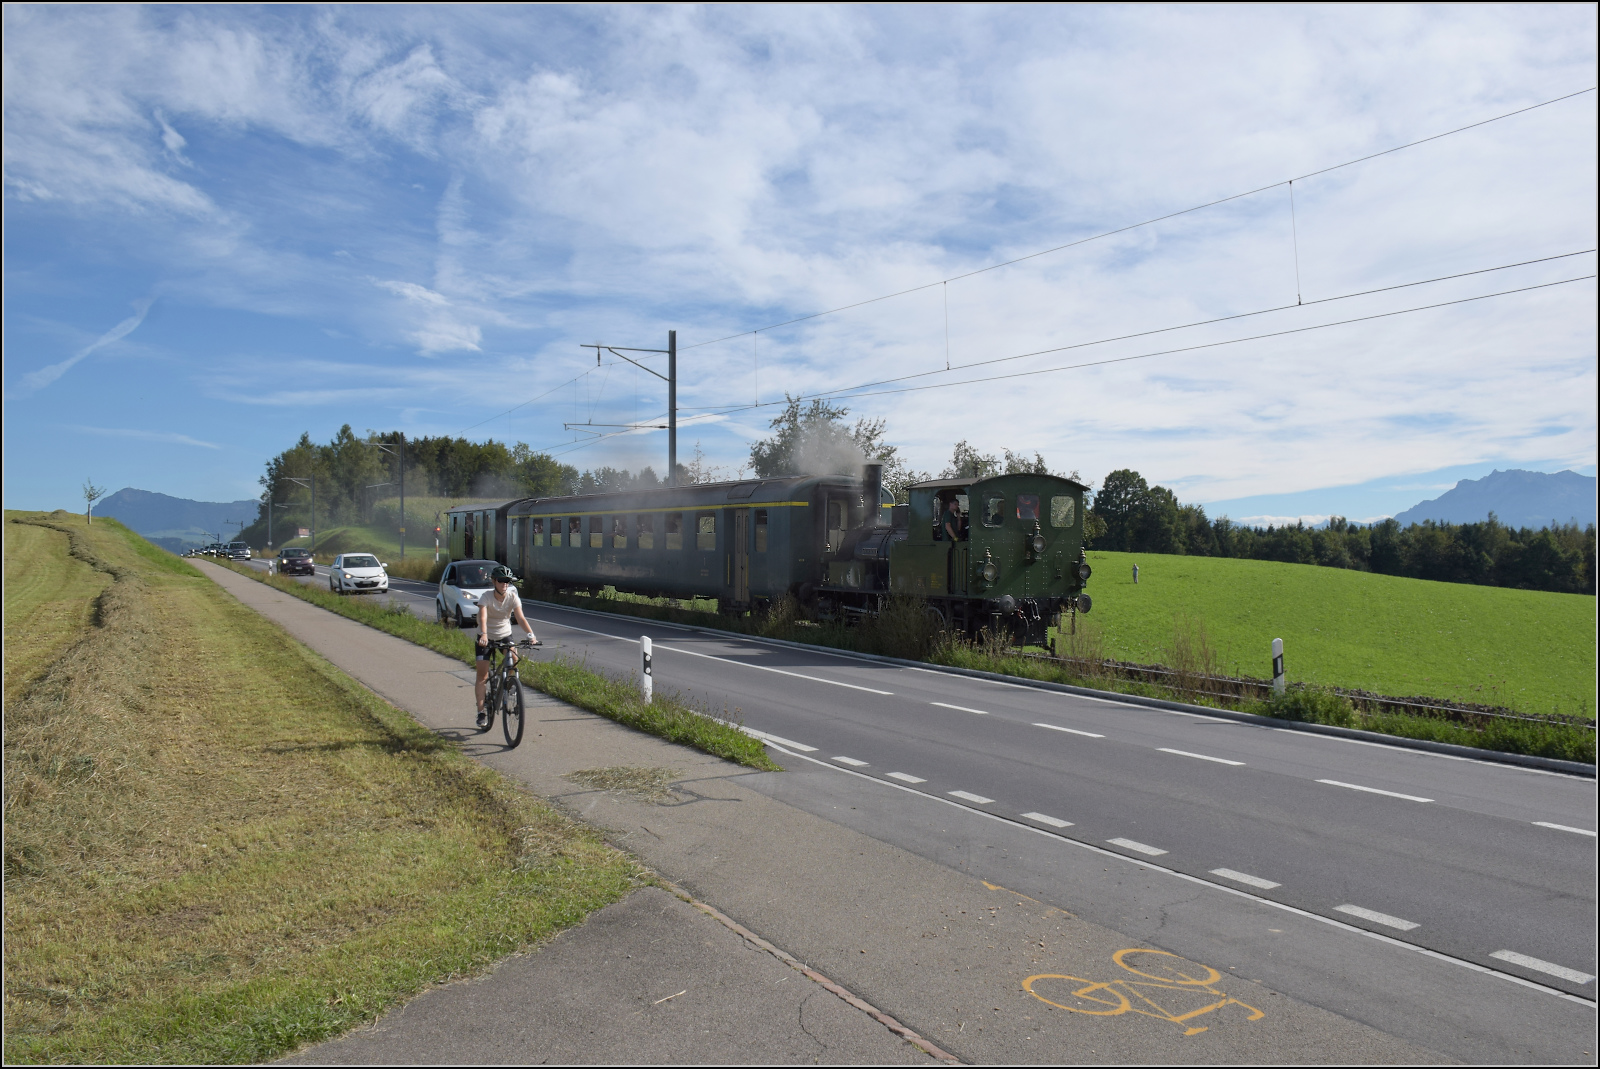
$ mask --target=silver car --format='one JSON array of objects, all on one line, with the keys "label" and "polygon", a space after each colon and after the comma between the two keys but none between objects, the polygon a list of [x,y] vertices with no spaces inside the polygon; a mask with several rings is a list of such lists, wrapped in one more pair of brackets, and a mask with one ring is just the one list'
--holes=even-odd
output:
[{"label": "silver car", "polygon": [[465,560],[451,563],[446,568],[441,578],[436,599],[437,620],[442,624],[454,623],[458,627],[466,627],[476,623],[479,599],[492,591],[493,584],[489,574],[499,563],[492,560]]},{"label": "silver car", "polygon": [[385,565],[372,554],[350,553],[337,556],[329,570],[330,591],[338,594],[357,593],[382,593],[388,591],[388,578]]}]

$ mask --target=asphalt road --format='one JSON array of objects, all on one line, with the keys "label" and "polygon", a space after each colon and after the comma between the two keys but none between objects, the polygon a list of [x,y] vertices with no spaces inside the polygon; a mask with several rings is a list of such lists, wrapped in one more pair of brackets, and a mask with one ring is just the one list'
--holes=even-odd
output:
[{"label": "asphalt road", "polygon": [[[783,764],[828,773],[771,778],[772,795],[914,853],[990,876],[1108,926],[1159,933],[1167,945],[1206,961],[1226,957],[1243,976],[1470,1060],[1494,1060],[1491,1046],[1451,1045],[1439,1024],[1454,1016],[1405,988],[1403,967],[1386,982],[1373,979],[1419,949],[1464,971],[1503,978],[1506,1011],[1523,1025],[1494,1025],[1495,1007],[1476,1007],[1472,1018],[1487,1030],[1528,1027],[1592,1055],[1596,961],[1596,785],[1592,780],[1001,684],[555,607],[530,604],[527,613],[546,645],[604,671],[633,672],[641,634],[654,642],[656,685],[720,715],[732,715],[791,755]],[[1310,925],[1320,933],[1287,954],[1278,929],[1233,925],[1225,918],[1240,899],[1279,907],[1298,932]],[[1109,884],[1081,888],[1064,851],[1101,851]],[[432,618],[432,587],[393,579],[390,600]],[[1175,879],[1206,905],[1175,910],[1169,896]]]}]

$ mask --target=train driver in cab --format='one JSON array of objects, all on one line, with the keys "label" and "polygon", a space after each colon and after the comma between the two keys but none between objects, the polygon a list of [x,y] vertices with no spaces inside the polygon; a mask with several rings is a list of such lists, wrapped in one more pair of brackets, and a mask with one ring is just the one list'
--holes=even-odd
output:
[{"label": "train driver in cab", "polygon": [[966,536],[965,518],[961,511],[958,497],[952,494],[948,500],[941,528],[938,534],[941,539],[952,541],[964,540]]}]

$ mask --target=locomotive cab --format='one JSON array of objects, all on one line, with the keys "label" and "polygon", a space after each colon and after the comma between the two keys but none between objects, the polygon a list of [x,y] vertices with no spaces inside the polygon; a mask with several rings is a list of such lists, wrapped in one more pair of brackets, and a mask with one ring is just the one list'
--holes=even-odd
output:
[{"label": "locomotive cab", "polygon": [[972,636],[985,629],[1018,644],[1043,645],[1062,612],[1088,611],[1090,601],[1083,591],[1090,570],[1084,558],[1083,496],[1088,488],[1071,479],[1039,474],[1014,474],[974,480],[935,480],[911,486],[907,537],[893,548],[890,561],[890,591],[926,599],[950,628]]}]

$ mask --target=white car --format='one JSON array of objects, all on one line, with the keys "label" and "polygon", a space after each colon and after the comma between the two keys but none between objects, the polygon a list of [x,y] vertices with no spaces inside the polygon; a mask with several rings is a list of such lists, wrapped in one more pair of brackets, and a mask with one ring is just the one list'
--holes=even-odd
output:
[{"label": "white car", "polygon": [[436,599],[437,620],[442,624],[454,623],[458,628],[476,624],[479,600],[494,589],[490,573],[499,563],[492,560],[465,560],[451,563],[442,574]]},{"label": "white car", "polygon": [[338,594],[355,593],[387,593],[389,582],[385,565],[371,554],[351,553],[337,556],[329,570],[330,591]]}]

